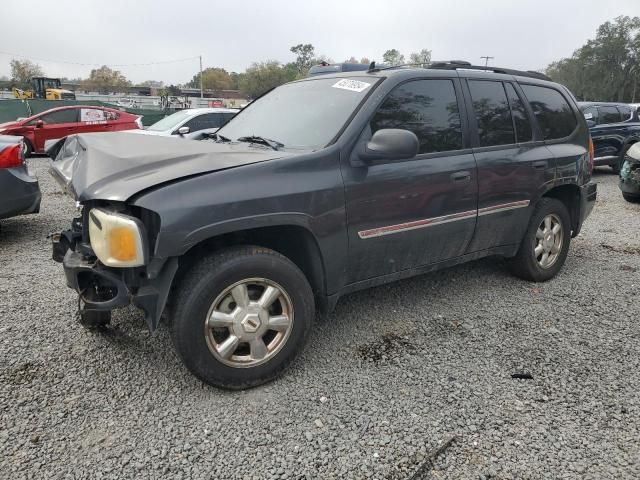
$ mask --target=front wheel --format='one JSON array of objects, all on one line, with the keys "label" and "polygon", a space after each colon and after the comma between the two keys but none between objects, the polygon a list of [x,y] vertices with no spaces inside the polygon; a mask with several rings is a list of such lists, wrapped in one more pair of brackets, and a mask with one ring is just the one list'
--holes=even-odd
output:
[{"label": "front wheel", "polygon": [[552,198],[542,198],[538,203],[531,218],[530,222],[517,254],[509,261],[512,272],[518,277],[535,282],[542,282],[553,278],[560,270],[566,259],[570,241],[570,218],[566,206],[559,200]]},{"label": "front wheel", "polygon": [[235,247],[204,258],[183,277],[178,286],[171,329],[173,342],[186,367],[197,377],[210,385],[230,389],[239,389],[253,387],[270,381],[286,369],[303,347],[312,324],[315,311],[313,293],[305,276],[293,262],[274,251],[259,247]]}]

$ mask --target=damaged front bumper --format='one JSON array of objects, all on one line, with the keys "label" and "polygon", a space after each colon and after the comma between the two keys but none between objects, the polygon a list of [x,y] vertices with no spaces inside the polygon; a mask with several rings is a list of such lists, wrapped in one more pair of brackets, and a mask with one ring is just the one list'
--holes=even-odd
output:
[{"label": "damaged front bumper", "polygon": [[628,157],[625,160],[620,172],[619,187],[622,192],[627,196],[640,198],[640,161],[633,160]]},{"label": "damaged front bumper", "polygon": [[78,233],[70,230],[52,235],[53,260],[63,263],[67,286],[78,292],[80,299],[80,313],[94,311],[103,312],[125,307],[132,304],[144,312],[149,329],[153,331],[157,328],[168,297],[171,284],[178,266],[177,257],[154,261],[146,268],[111,268],[103,266],[91,251],[89,246],[80,242]]}]

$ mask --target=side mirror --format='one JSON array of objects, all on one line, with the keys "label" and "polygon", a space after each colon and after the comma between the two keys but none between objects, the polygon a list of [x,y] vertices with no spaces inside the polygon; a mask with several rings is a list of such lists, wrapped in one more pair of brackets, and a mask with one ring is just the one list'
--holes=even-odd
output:
[{"label": "side mirror", "polygon": [[190,132],[190,128],[186,126],[182,126],[184,127],[180,127],[177,132],[178,132],[179,135],[185,135],[189,133]]},{"label": "side mirror", "polygon": [[38,128],[42,128],[44,124],[45,123],[41,120],[37,120],[35,124],[35,127]]},{"label": "side mirror", "polygon": [[588,127],[591,128],[597,125],[595,121],[591,119],[587,119],[586,122]]},{"label": "side mirror", "polygon": [[359,157],[364,160],[373,160],[390,161],[408,159],[415,157],[419,151],[419,142],[417,137],[412,131],[401,129],[382,129],[375,132],[370,140],[364,148],[364,151],[360,152]]}]

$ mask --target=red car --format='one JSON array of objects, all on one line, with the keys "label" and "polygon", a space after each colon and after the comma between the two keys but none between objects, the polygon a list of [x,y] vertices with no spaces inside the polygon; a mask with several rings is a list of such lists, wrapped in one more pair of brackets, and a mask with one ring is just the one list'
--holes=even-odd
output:
[{"label": "red car", "polygon": [[143,127],[139,116],[125,112],[103,107],[78,105],[54,108],[25,119],[7,123],[0,124],[0,134],[22,136],[24,137],[24,153],[26,157],[32,153],[44,153],[45,140],[58,139],[74,134],[93,132],[100,132],[139,129]]}]

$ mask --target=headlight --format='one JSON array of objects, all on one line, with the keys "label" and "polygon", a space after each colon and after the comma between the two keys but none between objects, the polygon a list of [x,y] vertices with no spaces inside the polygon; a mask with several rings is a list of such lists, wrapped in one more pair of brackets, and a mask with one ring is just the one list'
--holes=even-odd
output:
[{"label": "headlight", "polygon": [[142,233],[143,229],[141,222],[135,218],[110,212],[97,208],[92,208],[89,213],[89,232],[91,247],[98,258],[104,265],[114,267],[132,267],[144,265],[146,260],[145,255],[145,246]]}]

